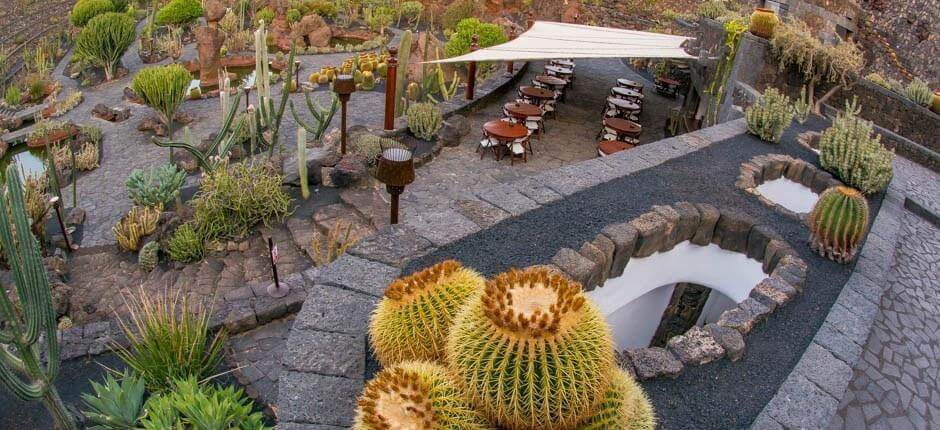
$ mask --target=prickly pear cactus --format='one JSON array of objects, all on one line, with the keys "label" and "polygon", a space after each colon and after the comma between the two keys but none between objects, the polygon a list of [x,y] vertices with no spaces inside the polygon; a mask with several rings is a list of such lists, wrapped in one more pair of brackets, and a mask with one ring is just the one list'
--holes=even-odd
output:
[{"label": "prickly pear cactus", "polygon": [[847,187],[839,186],[828,189],[821,195],[807,218],[811,233],[810,244],[813,250],[825,257],[841,263],[846,263],[854,259],[868,226],[869,209],[865,197],[857,190]]},{"label": "prickly pear cactus", "polygon": [[570,429],[597,411],[595,407],[610,385],[610,372],[615,365],[612,339],[606,322],[596,306],[583,295],[580,284],[544,268],[530,268],[523,271],[513,269],[487,281],[484,294],[468,303],[456,318],[448,338],[446,355],[449,368],[462,381],[475,405],[498,424],[508,429]]},{"label": "prickly pear cactus", "polygon": [[481,275],[453,260],[447,260],[406,277],[395,280],[390,284],[372,316],[369,331],[371,344],[379,361],[385,366],[408,360],[443,361],[446,338],[458,309],[471,299],[479,296],[483,291],[485,280]]}]

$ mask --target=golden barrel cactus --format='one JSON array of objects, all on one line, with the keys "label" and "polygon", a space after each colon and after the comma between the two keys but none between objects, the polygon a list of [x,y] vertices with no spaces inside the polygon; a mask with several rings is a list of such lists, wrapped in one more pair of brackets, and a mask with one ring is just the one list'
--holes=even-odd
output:
[{"label": "golden barrel cactus", "polygon": [[826,190],[820,196],[809,215],[807,221],[811,232],[810,243],[813,250],[825,257],[841,263],[847,263],[854,258],[867,229],[869,218],[869,209],[866,199],[858,190],[843,186],[837,186]]},{"label": "golden barrel cactus", "polygon": [[613,369],[610,388],[607,390],[601,403],[595,408],[595,412],[586,419],[578,426],[578,430],[606,430],[610,429],[629,430],[651,430],[655,428],[655,414],[652,406],[642,389],[630,375],[619,369]]},{"label": "golden barrel cactus", "polygon": [[453,260],[447,260],[406,277],[393,281],[386,290],[385,295],[377,306],[371,318],[369,330],[371,344],[379,361],[385,366],[408,360],[442,361],[448,332],[460,307],[482,293],[486,281],[481,275]]},{"label": "golden barrel cactus", "polygon": [[474,409],[445,368],[437,364],[409,361],[400,363],[382,371],[368,384],[359,400],[353,430],[482,430],[491,428],[482,414]]},{"label": "golden barrel cactus", "polygon": [[543,267],[507,271],[488,281],[483,295],[466,305],[457,317],[451,330],[446,351],[449,368],[461,379],[474,403],[493,421],[508,429],[573,429],[580,421],[594,412],[610,383],[610,371],[614,365],[613,342],[607,325],[597,307],[583,295],[581,285]]}]

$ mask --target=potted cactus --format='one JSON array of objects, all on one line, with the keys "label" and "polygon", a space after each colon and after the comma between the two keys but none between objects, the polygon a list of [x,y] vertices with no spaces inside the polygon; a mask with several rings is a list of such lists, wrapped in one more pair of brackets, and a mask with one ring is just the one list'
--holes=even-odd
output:
[{"label": "potted cactus", "polygon": [[750,18],[749,31],[756,36],[768,39],[773,35],[774,30],[779,22],[779,20],[773,9],[761,8],[756,8]]},{"label": "potted cactus", "polygon": [[868,225],[869,209],[866,199],[858,190],[844,186],[838,186],[826,190],[818,199],[807,220],[811,233],[810,242],[811,248],[822,256],[841,263],[848,263],[855,257]]}]

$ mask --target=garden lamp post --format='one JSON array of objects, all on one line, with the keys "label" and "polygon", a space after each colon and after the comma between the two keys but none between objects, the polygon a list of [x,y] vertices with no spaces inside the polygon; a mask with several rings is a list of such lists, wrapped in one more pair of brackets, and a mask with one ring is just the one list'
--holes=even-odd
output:
[{"label": "garden lamp post", "polygon": [[[475,83],[476,77],[476,61],[468,62],[468,79],[466,91],[466,100],[473,100],[474,96]],[[478,50],[479,35],[474,34],[471,39],[470,50],[472,52]]]},{"label": "garden lamp post", "polygon": [[405,186],[413,182],[415,178],[415,174],[412,151],[402,148],[384,148],[377,164],[375,176],[378,180],[386,185],[388,193],[391,195],[390,224],[398,224],[399,206],[399,196],[403,193]]},{"label": "garden lamp post", "polygon": [[355,90],[355,85],[354,78],[350,75],[338,75],[334,82],[334,90],[337,94],[341,103],[341,154],[346,155],[347,139],[347,103],[350,99],[351,95]]},{"label": "garden lamp post", "polygon": [[398,60],[397,55],[398,49],[394,47],[389,47],[389,57],[387,65],[386,82],[386,87],[385,91],[386,95],[385,102],[384,127],[385,131],[390,131],[394,129],[394,120],[396,97],[396,80]]},{"label": "garden lamp post", "polygon": [[245,95],[246,111],[248,110],[249,106],[249,98],[251,87],[247,82],[243,88],[243,90]]},{"label": "garden lamp post", "polygon": [[63,236],[67,251],[72,251],[72,246],[70,242],[69,236],[62,218],[60,206],[60,198],[56,196],[51,197],[49,202],[53,207],[56,213],[57,218],[59,226]]},{"label": "garden lamp post", "polygon": [[[507,74],[512,75],[514,71],[514,63],[512,60],[508,60],[510,61],[507,61]],[[515,29],[511,27],[510,31],[509,38],[510,41],[515,39],[516,37]]]}]

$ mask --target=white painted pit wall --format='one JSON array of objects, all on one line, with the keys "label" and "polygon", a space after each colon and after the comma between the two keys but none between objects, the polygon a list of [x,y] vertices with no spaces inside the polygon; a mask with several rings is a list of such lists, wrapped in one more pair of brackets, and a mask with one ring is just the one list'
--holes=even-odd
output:
[{"label": "white painted pit wall", "polygon": [[748,258],[743,254],[722,249],[716,245],[700,246],[687,241],[677,245],[670,251],[657,253],[645,258],[630,258],[622,276],[607,280],[603,286],[586,294],[596,303],[613,331],[615,341],[619,349],[648,346],[660,322],[662,315],[670,300],[675,284],[685,282],[701,285],[713,289],[700,321],[714,322],[721,312],[746,299],[754,287],[767,276],[763,271],[761,262]]},{"label": "white painted pit wall", "polygon": [[791,211],[802,214],[810,212],[820,196],[804,185],[786,178],[779,178],[759,184],[755,189],[766,198],[778,204]]}]

